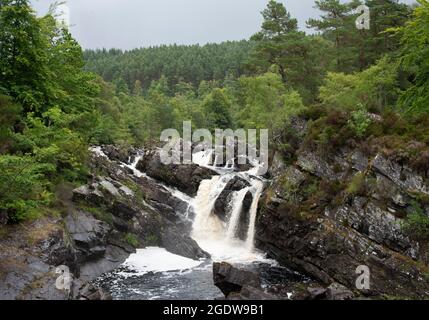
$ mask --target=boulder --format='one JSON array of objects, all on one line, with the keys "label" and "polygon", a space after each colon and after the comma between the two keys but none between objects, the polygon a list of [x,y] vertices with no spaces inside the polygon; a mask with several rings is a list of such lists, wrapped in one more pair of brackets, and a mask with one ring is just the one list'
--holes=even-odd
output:
[{"label": "boulder", "polygon": [[213,176],[218,174],[210,169],[193,164],[183,165],[185,164],[172,164],[166,165],[161,162],[160,151],[154,151],[152,152],[147,152],[142,160],[137,164],[137,169],[145,173],[149,176],[162,182],[170,186],[175,187],[181,191],[191,196],[196,196],[200,184],[202,180],[210,179]]},{"label": "boulder", "polygon": [[101,150],[103,151],[110,160],[116,161],[124,163],[129,163],[130,158],[136,154],[135,150],[131,149],[127,149],[123,150],[118,148],[118,147],[111,145],[105,145],[107,146],[102,146]]},{"label": "boulder", "polygon": [[333,283],[327,288],[326,293],[326,299],[329,300],[350,300],[354,298],[354,296],[353,292],[346,287],[342,285],[337,283]]},{"label": "boulder", "polygon": [[[228,212],[227,212],[233,193],[241,190],[247,187],[250,187],[250,183],[244,179],[238,176],[236,176],[230,180],[225,187],[217,199],[214,206],[214,214],[219,217],[222,221],[226,222],[228,219]],[[249,202],[249,197],[247,197],[246,202],[247,207]]]},{"label": "boulder", "polygon": [[196,241],[191,238],[185,234],[180,230],[171,224],[169,227],[165,228],[161,235],[161,240],[162,246],[168,251],[174,254],[189,258],[193,260],[197,260],[205,258],[210,258],[209,254],[200,248]]},{"label": "boulder", "polygon": [[224,294],[227,298],[231,293],[240,293],[243,287],[247,287],[260,288],[261,284],[259,276],[254,272],[237,268],[228,263],[222,262],[224,263],[213,263],[213,275],[214,283]]},{"label": "boulder", "polygon": [[248,300],[257,301],[276,300],[280,300],[277,296],[267,293],[264,290],[252,287],[246,286],[244,286],[239,293],[231,293],[227,298],[227,300],[236,300],[243,301]]},{"label": "boulder", "polygon": [[91,284],[85,283],[79,290],[78,296],[75,298],[78,300],[88,300],[95,301],[112,300],[112,296],[107,292],[100,288],[98,288]]},{"label": "boulder", "polygon": [[107,224],[94,218],[88,213],[81,211],[79,211],[74,214],[68,215],[65,220],[65,226],[68,233],[76,246],[79,253],[78,255],[80,260],[83,261],[91,260],[100,258],[104,255],[106,248],[107,237],[111,229]]},{"label": "boulder", "polygon": [[429,187],[425,180],[423,176],[414,172],[408,167],[386,158],[379,153],[372,162],[372,166],[375,170],[391,180],[395,185],[406,191],[411,192],[417,192],[429,195]]},{"label": "boulder", "polygon": [[94,185],[85,185],[73,190],[73,198],[72,198],[74,202],[87,202],[91,204],[98,205],[100,205],[105,201],[103,193],[97,189],[96,185],[92,184]]},{"label": "boulder", "polygon": [[327,289],[326,288],[316,287],[309,287],[308,289],[307,287],[308,295],[307,300],[322,300],[326,299],[327,291]]},{"label": "boulder", "polygon": [[250,221],[250,210],[253,200],[253,196],[252,192],[248,191],[243,201],[243,205],[242,212],[241,212],[236,236],[243,241],[247,239],[248,232]]}]

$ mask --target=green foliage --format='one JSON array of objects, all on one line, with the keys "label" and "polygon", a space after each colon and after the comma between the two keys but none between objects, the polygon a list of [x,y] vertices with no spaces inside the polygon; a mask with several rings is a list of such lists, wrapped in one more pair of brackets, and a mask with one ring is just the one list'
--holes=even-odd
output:
[{"label": "green foliage", "polygon": [[355,132],[356,136],[360,138],[364,136],[366,133],[371,122],[371,120],[367,112],[362,104],[358,104],[358,109],[352,112],[351,114],[351,118],[348,122],[349,125],[351,129]]},{"label": "green foliage", "polygon": [[353,176],[346,189],[347,194],[352,195],[362,195],[365,189],[366,175],[360,172]]},{"label": "green foliage", "polygon": [[[394,0],[369,0],[361,1],[353,0],[346,2],[335,0],[321,0],[315,1],[316,7],[323,13],[319,19],[308,19],[307,25],[322,33],[322,36],[334,44],[334,60],[333,71],[350,73],[349,72],[361,71],[373,64],[382,57],[387,54],[391,54],[399,48],[399,37],[389,35],[385,32],[391,28],[395,28],[403,26],[410,14],[410,8],[406,5]],[[369,7],[371,16],[370,26],[370,30],[357,30],[355,24],[356,19],[358,15],[354,10],[363,2]]]},{"label": "green foliage", "polygon": [[26,156],[22,157],[7,155],[2,155],[0,158],[0,172],[2,173],[0,177],[0,208],[8,212],[9,218],[12,222],[16,222],[37,217],[39,211],[36,209],[41,205],[50,205],[53,196],[49,191],[49,183],[45,177],[46,174],[52,172],[55,168],[47,164],[40,164],[36,162],[34,158]]},{"label": "green foliage", "polygon": [[397,75],[395,65],[386,58],[380,60],[377,64],[362,72],[352,74],[336,73],[329,73],[324,84],[320,89],[319,98],[324,106],[331,108],[336,108],[339,110],[353,110],[357,107],[362,105],[368,110],[376,112],[382,112],[385,108],[390,107],[390,103],[394,103],[396,96],[396,83]]},{"label": "green foliage", "polygon": [[244,73],[243,63],[254,46],[252,41],[241,41],[237,42],[226,42],[219,44],[208,44],[203,46],[195,45],[188,46],[182,45],[173,45],[136,49],[124,52],[118,49],[88,50],[84,52],[86,64],[85,69],[101,75],[105,81],[114,82],[118,79],[123,79],[131,92],[137,80],[140,81],[144,94],[149,89],[153,81],[158,81],[163,74],[168,80],[168,86],[171,96],[176,93],[175,86],[181,82],[189,83],[196,87],[203,81],[210,81],[214,80],[223,82],[228,73],[238,77]]},{"label": "green foliage", "polygon": [[147,236],[146,235],[145,244],[148,246],[158,246],[160,241],[158,236],[154,234],[151,234]]},{"label": "green foliage", "polygon": [[125,236],[124,240],[130,245],[135,248],[137,248],[139,245],[139,241],[136,235],[129,233],[128,232]]},{"label": "green foliage", "polygon": [[426,0],[417,0],[420,5],[415,9],[412,20],[408,21],[404,27],[400,29],[402,47],[400,60],[402,67],[410,72],[412,76],[411,84],[401,98],[401,104],[403,109],[411,115],[422,113],[427,113],[429,110],[429,2]]},{"label": "green foliage", "polygon": [[419,206],[417,202],[413,202],[412,207],[413,211],[409,214],[408,213],[407,219],[403,226],[404,230],[408,233],[413,237],[420,240],[429,240],[429,217],[420,206]]},{"label": "green foliage", "polygon": [[304,108],[302,100],[299,94],[295,91],[286,89],[279,75],[272,73],[268,73],[255,77],[243,77],[239,79],[237,99],[237,113],[236,117],[239,125],[245,128],[264,129],[270,129],[272,133],[277,133],[285,128],[288,122],[289,118],[300,113]]},{"label": "green foliage", "polygon": [[232,128],[231,107],[231,102],[225,91],[225,90],[216,88],[211,93],[206,96],[202,104],[202,109],[205,115],[206,119],[206,128],[211,130],[218,129],[225,129]]},{"label": "green foliage", "polygon": [[270,1],[265,9],[262,13],[264,20],[261,31],[251,38],[257,42],[255,50],[246,65],[249,70],[260,73],[269,71],[273,71],[279,74],[284,84],[299,91],[306,101],[312,101],[315,97],[315,92],[323,77],[329,56],[329,44],[320,37],[306,36],[305,33],[298,31],[297,20],[291,17],[290,13],[286,9],[283,4],[274,1]]}]

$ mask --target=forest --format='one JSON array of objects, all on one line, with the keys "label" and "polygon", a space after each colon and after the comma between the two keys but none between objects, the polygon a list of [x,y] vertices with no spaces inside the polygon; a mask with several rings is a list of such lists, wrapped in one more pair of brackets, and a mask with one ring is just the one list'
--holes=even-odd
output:
[{"label": "forest", "polygon": [[[305,142],[315,148],[337,148],[352,141],[388,151],[408,160],[418,169],[427,171],[429,164],[429,2],[421,0],[414,6],[405,5],[396,0],[364,0],[371,11],[371,30],[358,30],[355,24],[358,14],[354,11],[361,1],[317,0],[314,4],[320,12],[320,18],[305,22],[314,31],[308,34],[298,29],[298,22],[282,3],[271,0],[262,13],[264,20],[259,32],[247,40],[192,46],[176,45],[145,48],[124,51],[117,49],[83,50],[65,26],[57,23],[53,9],[44,17],[37,17],[28,0],[0,0],[0,219],[15,223],[45,215],[61,215],[59,192],[66,186],[77,186],[88,178],[87,162],[89,145],[105,144],[146,146],[157,142],[161,131],[167,128],[181,128],[183,120],[191,120],[195,128],[269,128],[272,148],[287,153],[290,146],[288,124],[294,116],[304,117],[310,121],[310,132]],[[419,221],[428,229],[429,221]]]}]

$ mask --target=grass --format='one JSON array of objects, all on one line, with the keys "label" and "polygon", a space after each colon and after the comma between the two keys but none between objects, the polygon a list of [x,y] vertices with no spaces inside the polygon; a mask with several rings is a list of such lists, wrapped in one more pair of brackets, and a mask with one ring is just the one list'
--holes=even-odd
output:
[{"label": "grass", "polygon": [[158,236],[154,234],[151,234],[147,236],[145,240],[147,246],[158,246],[159,244],[159,240]]},{"label": "grass", "polygon": [[354,176],[353,176],[346,189],[346,192],[350,195],[361,195],[364,193],[365,189],[365,174],[363,173],[358,173]]},{"label": "grass", "polygon": [[403,225],[404,231],[408,233],[412,238],[420,240],[429,240],[429,216],[427,216],[417,202],[413,202],[412,206],[413,210],[407,217],[406,221]]},{"label": "grass", "polygon": [[113,224],[113,215],[102,208],[96,207],[87,206],[89,205],[79,204],[79,208],[86,212],[91,213],[95,218],[108,224],[112,226]]},{"label": "grass", "polygon": [[135,248],[137,248],[138,247],[140,242],[139,241],[136,235],[129,233],[127,233],[124,238],[125,242],[134,247]]}]

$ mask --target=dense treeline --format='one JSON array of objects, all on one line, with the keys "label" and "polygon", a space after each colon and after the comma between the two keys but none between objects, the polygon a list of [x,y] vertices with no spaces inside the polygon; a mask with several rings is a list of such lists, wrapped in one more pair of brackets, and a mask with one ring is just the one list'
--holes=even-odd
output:
[{"label": "dense treeline", "polygon": [[310,133],[305,142],[317,148],[336,148],[350,140],[366,142],[405,157],[418,168],[427,169],[429,149],[428,115],[429,97],[429,2],[421,0],[415,9],[394,0],[366,0],[371,12],[371,29],[357,30],[355,23],[358,14],[354,11],[360,1],[318,0],[315,6],[321,10],[321,17],[307,22],[317,33],[309,35],[297,29],[298,23],[281,3],[270,1],[263,12],[264,22],[260,31],[248,41],[232,42],[202,46],[166,46],[128,51],[113,50],[83,51],[64,26],[58,25],[52,12],[41,18],[36,17],[27,0],[0,0],[0,215],[8,217],[9,221],[19,221],[57,208],[59,186],[65,183],[78,183],[86,178],[86,160],[89,144],[144,145],[158,140],[160,132],[168,127],[180,129],[184,120],[191,120],[195,128],[270,128],[273,146],[286,153],[289,148],[287,124],[292,115],[300,115],[309,119]]},{"label": "dense treeline", "polygon": [[222,81],[228,77],[237,77],[244,74],[243,62],[254,46],[252,41],[225,42],[220,44],[208,44],[203,46],[195,45],[188,46],[182,45],[175,45],[136,49],[124,52],[117,49],[105,50],[86,50],[84,54],[87,70],[100,74],[106,81],[115,82],[124,82],[132,93],[137,80],[145,91],[150,87],[151,82],[159,79],[164,75],[168,80],[169,86],[173,87],[181,82],[190,83],[197,87],[203,80],[215,80]]}]

